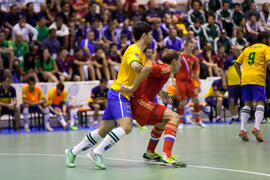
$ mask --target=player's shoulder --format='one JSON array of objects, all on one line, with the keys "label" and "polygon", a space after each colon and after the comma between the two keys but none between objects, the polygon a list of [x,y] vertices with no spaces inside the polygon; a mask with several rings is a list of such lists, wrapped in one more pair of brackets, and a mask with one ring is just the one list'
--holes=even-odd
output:
[{"label": "player's shoulder", "polygon": [[137,44],[134,43],[134,44],[128,46],[127,51],[140,51],[140,49]]}]

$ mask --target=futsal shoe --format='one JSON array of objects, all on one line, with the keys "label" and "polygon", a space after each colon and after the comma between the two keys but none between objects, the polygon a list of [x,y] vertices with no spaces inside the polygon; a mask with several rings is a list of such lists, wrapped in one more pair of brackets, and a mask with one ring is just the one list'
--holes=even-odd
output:
[{"label": "futsal shoe", "polygon": [[147,130],[147,127],[143,126],[140,126],[139,129],[142,130]]},{"label": "futsal shoe", "polygon": [[144,160],[151,161],[155,161],[160,162],[160,161],[162,157],[161,155],[156,152],[152,154],[150,154],[146,152],[146,153],[143,154],[143,156]]},{"label": "futsal shoe", "polygon": [[74,126],[70,126],[70,129],[74,130],[78,130],[78,127]]},{"label": "futsal shoe", "polygon": [[246,131],[241,130],[239,134],[239,136],[242,140],[247,141],[249,141],[248,135]]},{"label": "futsal shoe", "polygon": [[64,127],[65,130],[68,131],[70,127],[70,121],[67,121],[65,126]]},{"label": "futsal shoe", "polygon": [[50,132],[54,131],[53,127],[52,129],[50,125],[49,125],[45,127],[45,131],[46,130]]},{"label": "futsal shoe", "polygon": [[107,169],[106,168],[106,166],[101,162],[103,161],[102,156],[97,154],[93,153],[93,151],[91,151],[87,154],[86,155],[94,164],[94,165],[103,170]]},{"label": "futsal shoe", "polygon": [[66,163],[67,167],[72,168],[76,167],[75,166],[74,162],[76,157],[76,156],[72,154],[71,149],[67,149],[65,150],[66,158]]},{"label": "futsal shoe", "polygon": [[264,141],[264,139],[261,134],[260,130],[258,130],[255,128],[253,128],[252,133],[255,137],[256,137],[257,141],[262,142]]},{"label": "futsal shoe", "polygon": [[206,128],[207,127],[206,124],[205,124],[201,121],[197,122],[195,124],[203,128]]},{"label": "futsal shoe", "polygon": [[184,124],[183,123],[179,123],[178,128],[179,129],[183,129],[184,128]]},{"label": "futsal shoe", "polygon": [[30,130],[28,125],[25,125],[24,127],[24,131],[27,132],[31,132],[31,130]]},{"label": "futsal shoe", "polygon": [[181,167],[182,168],[187,167],[187,164],[183,163],[185,162],[181,162],[177,160],[176,160],[175,156],[172,155],[170,158],[167,158],[167,155],[164,153],[162,153],[162,157],[160,161],[161,162],[162,162],[166,165],[170,165],[177,168]]}]

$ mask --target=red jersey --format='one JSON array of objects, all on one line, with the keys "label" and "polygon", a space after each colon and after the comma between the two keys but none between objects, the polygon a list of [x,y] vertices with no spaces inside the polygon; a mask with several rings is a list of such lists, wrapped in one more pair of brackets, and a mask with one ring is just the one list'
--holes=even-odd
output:
[{"label": "red jersey", "polygon": [[184,53],[180,53],[181,59],[181,66],[177,74],[176,75],[176,80],[179,81],[191,81],[194,71],[196,71],[198,67],[198,60],[195,56],[191,55],[187,55]]},{"label": "red jersey", "polygon": [[165,64],[160,64],[156,65],[151,65],[153,66],[153,70],[151,74],[143,81],[139,87],[134,93],[133,97],[136,98],[145,98],[150,101],[153,102],[156,96],[170,77],[171,70],[169,66]]}]

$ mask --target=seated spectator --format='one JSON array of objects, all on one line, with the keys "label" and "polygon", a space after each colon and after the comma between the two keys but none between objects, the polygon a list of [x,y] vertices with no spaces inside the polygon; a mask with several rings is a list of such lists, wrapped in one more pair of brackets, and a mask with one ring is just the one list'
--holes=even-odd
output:
[{"label": "seated spectator", "polygon": [[95,54],[92,58],[92,62],[94,63],[96,72],[97,78],[98,79],[100,80],[102,77],[101,70],[100,72],[101,68],[103,70],[103,74],[104,74],[107,80],[110,80],[110,74],[108,66],[108,61],[105,56],[105,52],[104,52],[103,48],[99,47],[97,48],[96,49]]},{"label": "seated spectator", "polygon": [[130,16],[129,16],[131,20],[135,17],[137,18],[138,22],[142,22],[142,14],[139,10],[139,3],[135,2],[133,2],[131,6],[131,11]]},{"label": "seated spectator", "polygon": [[127,13],[124,11],[122,2],[120,1],[116,1],[116,10],[113,11],[111,15],[111,19],[117,19],[118,23],[123,23],[125,19],[126,18],[128,17]]},{"label": "seated spectator", "polygon": [[214,51],[216,55],[218,52],[218,48],[221,44],[222,45],[225,47],[225,53],[228,54],[229,54],[229,51],[231,44],[229,37],[226,36],[226,32],[223,28],[222,30],[219,37],[217,37],[214,41]]},{"label": "seated spectator", "polygon": [[33,5],[34,11],[34,12],[39,13],[41,10],[41,5],[42,3],[46,3],[46,0],[23,0],[27,3],[33,3],[34,7]]},{"label": "seated spectator", "polygon": [[86,56],[90,58],[92,57],[95,52],[95,50],[97,46],[97,43],[96,45],[94,38],[95,40],[94,32],[92,31],[88,31],[87,34],[86,38],[81,41],[80,43],[80,47],[82,47],[84,51]]},{"label": "seated spectator", "polygon": [[[70,128],[74,130],[79,129],[75,126],[75,122],[77,118],[77,111],[76,106],[69,104],[67,101],[68,92],[65,89],[65,88],[64,84],[60,82],[61,83],[57,83],[56,88],[51,88],[53,89],[49,90],[46,101],[49,106],[49,111],[56,115],[58,120],[65,130],[67,130]],[[65,119],[67,115],[68,112],[70,116],[70,121],[69,119],[66,123]]]},{"label": "seated spectator", "polygon": [[116,41],[116,43],[118,47],[118,48],[121,52],[121,54],[124,54],[125,51],[130,44],[131,46],[131,42],[129,41],[128,40],[126,36],[127,35],[122,35],[120,38],[120,40]]},{"label": "seated spectator", "polygon": [[55,64],[55,60],[51,55],[48,49],[46,48],[44,49],[43,49],[40,55],[39,61],[38,59],[37,62],[37,67],[39,68],[39,72],[40,72],[43,79],[48,82],[58,82],[58,81],[56,76],[58,72],[56,62]]},{"label": "seated spectator", "polygon": [[[17,106],[16,91],[15,89],[12,85],[11,87],[12,80],[12,76],[8,75],[4,75],[2,78],[3,81],[1,85],[0,86],[0,117],[3,115],[10,115],[15,117],[14,128],[15,131],[18,131],[20,127],[20,109],[18,105]],[[1,128],[0,130],[1,132]]]},{"label": "seated spectator", "polygon": [[215,20],[213,15],[208,15],[208,23],[204,24],[203,26],[203,30],[206,41],[209,42],[213,43],[215,39],[216,38],[218,37],[220,33],[220,29],[218,25],[216,23],[215,25]]},{"label": "seated spectator", "polygon": [[222,5],[222,1],[220,0],[206,0],[205,3],[205,9],[207,13],[208,11],[208,14],[214,14],[217,10],[221,9]]},{"label": "seated spectator", "polygon": [[264,29],[258,21],[257,23],[257,19],[255,14],[253,13],[254,14],[250,14],[249,19],[250,20],[246,23],[247,35],[247,40],[252,44],[256,42],[257,36],[259,33],[260,32],[264,31]]},{"label": "seated spectator", "polygon": [[110,20],[109,25],[108,27],[104,29],[103,36],[103,40],[106,44],[110,44],[118,40],[118,34],[117,27],[117,23],[115,22],[116,20],[112,21],[111,22]]},{"label": "seated spectator", "polygon": [[152,49],[150,48],[146,48],[145,50],[145,54],[144,52],[146,59],[146,65],[148,65],[157,64],[155,60],[156,60],[155,57],[153,57],[154,54]]},{"label": "seated spectator", "polygon": [[19,19],[19,15],[18,8],[16,5],[11,5],[10,7],[10,11],[6,14],[5,25],[7,27],[11,30],[12,30],[14,26],[18,23]]},{"label": "seated spectator", "polygon": [[98,3],[96,2],[92,2],[89,6],[89,11],[85,18],[85,22],[91,23],[94,17],[95,18],[96,18],[100,20],[100,21],[104,21],[103,20],[100,14],[97,13],[97,11]]},{"label": "seated spectator", "polygon": [[62,6],[62,11],[57,13],[56,16],[62,16],[63,20],[64,25],[65,24],[68,24],[69,23],[73,13],[71,7],[70,3],[68,2],[64,2]]},{"label": "seated spectator", "polygon": [[263,4],[262,9],[260,12],[260,16],[262,25],[265,29],[270,30],[270,17],[269,12],[270,14],[269,9],[269,2],[268,4],[267,2]]},{"label": "seated spectator", "polygon": [[40,6],[40,12],[38,13],[37,14],[38,19],[40,20],[42,16],[43,17],[46,19],[46,25],[50,24],[54,19],[50,13],[49,9],[48,8],[47,3],[41,3]]},{"label": "seated spectator", "polygon": [[48,49],[49,49],[49,51],[55,59],[57,56],[57,51],[59,47],[60,49],[60,42],[57,40],[56,35],[56,29],[52,28],[53,29],[49,29],[49,36],[43,41],[42,46],[43,48]]},{"label": "seated spectator", "polygon": [[229,8],[229,2],[227,1],[223,1],[222,5],[222,9],[218,10],[216,13],[216,23],[218,23],[220,25],[221,29],[224,29],[230,38],[232,36],[233,26],[232,17],[232,13],[230,9]]},{"label": "seated spectator", "polygon": [[244,13],[241,11],[241,7],[239,3],[235,3],[234,6],[234,8],[232,12],[232,18],[234,27],[237,26],[241,25],[240,24],[241,19],[244,17]]},{"label": "seated spectator", "polygon": [[87,73],[91,74],[90,75],[91,80],[96,80],[96,77],[94,68],[94,64],[88,57],[84,56],[83,55],[83,48],[79,47],[75,48],[75,56],[71,58],[73,59],[72,61],[74,65],[73,66],[73,70],[74,74],[80,76],[80,80],[83,81],[87,80],[86,79],[84,71],[84,67],[85,68],[87,69]]},{"label": "seated spectator", "polygon": [[70,55],[74,55],[74,49],[75,47],[79,46],[79,44],[83,38],[83,28],[80,21],[82,21],[79,18],[74,15],[72,15],[71,20],[69,23],[69,27],[70,33],[69,41]]},{"label": "seated spectator", "polygon": [[13,53],[13,48],[10,44],[6,38],[4,29],[0,29],[0,59],[0,63],[1,69],[10,69],[11,72],[13,69],[14,60],[13,57],[14,51]]},{"label": "seated spectator", "polygon": [[215,122],[218,123],[222,122],[221,117],[222,106],[226,107],[228,110],[228,101],[226,97],[224,95],[227,90],[227,87],[223,87],[222,79],[218,79],[214,81],[211,86],[207,92],[205,96],[205,100],[207,104],[216,109],[216,113],[217,115],[215,119]]},{"label": "seated spectator", "polygon": [[85,36],[89,31],[93,31],[94,32],[96,44],[100,45],[103,44],[102,37],[102,31],[100,27],[100,21],[98,20],[99,19],[93,18],[93,20],[90,27],[90,25],[87,25],[89,26],[85,28]]},{"label": "seated spectator", "polygon": [[14,42],[16,33],[20,33],[22,35],[23,39],[23,41],[25,41],[29,43],[30,42],[30,37],[28,36],[32,35],[32,39],[31,40],[33,41],[37,41],[38,32],[37,31],[35,28],[27,23],[26,24],[26,20],[25,16],[21,15],[19,16],[19,20],[17,24],[13,27],[12,32],[13,30],[12,34],[13,36],[13,40]]},{"label": "seated spectator", "polygon": [[159,9],[155,8],[157,7],[156,1],[155,3],[155,0],[149,0],[147,3],[148,10],[143,13],[143,19],[141,20],[148,22],[146,23],[152,24],[154,22],[160,22],[162,21],[161,16],[162,18],[162,13]]},{"label": "seated spectator", "polygon": [[186,41],[192,41],[196,46],[196,47],[199,51],[201,49],[200,46],[200,41],[197,39],[195,39],[194,34],[194,32],[190,30],[189,32],[188,30],[188,35],[186,39],[186,40],[185,39],[183,43],[184,45]]},{"label": "seated spectator", "polygon": [[170,15],[168,14],[164,14],[163,19],[162,17],[163,22],[161,23],[160,24],[160,28],[162,32],[162,36],[165,37],[167,37],[169,34],[170,29],[172,25],[172,20]]},{"label": "seated spectator", "polygon": [[47,37],[49,33],[49,29],[46,25],[46,21],[45,17],[41,17],[39,21],[39,26],[38,24],[35,28],[38,32],[38,37],[37,39],[39,44],[43,44],[42,43]]},{"label": "seated spectator", "polygon": [[163,38],[162,31],[160,27],[160,23],[158,22],[154,22],[153,25],[153,39],[155,39],[157,43],[158,43],[160,47],[162,46],[162,42]]},{"label": "seated spectator", "polygon": [[200,21],[203,25],[206,21],[205,18],[204,13],[201,9],[200,11],[200,1],[198,0],[194,0],[193,3],[193,10],[192,8],[189,12],[188,10],[188,21],[189,25],[192,25],[195,21],[196,19],[200,19]]},{"label": "seated spectator", "polygon": [[72,0],[68,1],[72,4],[72,8],[75,12],[77,16],[78,15],[81,17],[79,18],[84,18],[86,16],[88,7],[88,0]]},{"label": "seated spectator", "polygon": [[126,35],[129,41],[133,40],[132,39],[131,35],[132,33],[132,27],[130,25],[130,20],[129,18],[125,18],[125,21],[124,19],[122,27],[119,28],[119,32],[120,36],[122,35]]},{"label": "seated spectator", "polygon": [[101,7],[103,11],[102,15],[104,22],[104,24],[108,24],[110,19],[111,13],[109,12],[114,12],[112,11],[116,10],[116,4],[117,0],[103,0],[103,2],[101,6]]},{"label": "seated spectator", "polygon": [[34,6],[33,2],[28,2],[26,5],[26,9],[24,14],[26,18],[26,23],[27,23],[32,26],[35,27],[36,25],[37,20],[38,22],[38,17],[36,13],[34,11]]},{"label": "seated spectator", "polygon": [[59,49],[59,55],[56,60],[57,67],[60,74],[59,80],[61,81],[59,82],[69,81],[73,80],[76,81],[80,81],[80,76],[76,75],[73,75],[73,72],[71,58],[68,57],[68,53],[67,49],[62,47],[62,48]]},{"label": "seated spectator", "polygon": [[239,26],[235,26],[233,32],[233,37],[236,37],[237,35],[237,31],[239,30],[243,31],[245,37],[247,32],[246,27],[246,20],[244,17],[240,19],[240,23]]},{"label": "seated spectator", "polygon": [[13,48],[14,52],[15,60],[16,61],[20,62],[19,61],[23,60],[24,55],[29,51],[29,47],[27,43],[24,40],[23,42],[23,37],[21,33],[19,32],[18,31],[15,35],[14,41],[11,44]]},{"label": "seated spectator", "polygon": [[94,110],[93,119],[95,124],[99,123],[98,122],[98,112],[101,110],[105,110],[107,105],[107,95],[109,88],[108,90],[107,84],[108,86],[108,81],[106,79],[102,78],[100,81],[100,84],[92,89],[91,94],[91,96],[89,100],[88,101],[89,107]]},{"label": "seated spectator", "polygon": [[111,44],[108,55],[107,57],[110,70],[112,79],[115,80],[116,80],[116,75],[119,70],[122,58],[121,53],[117,48],[117,44]]},{"label": "seated spectator", "polygon": [[183,49],[183,42],[181,38],[177,36],[177,32],[175,28],[171,28],[173,29],[170,29],[169,37],[168,35],[163,41],[163,47],[170,49],[175,49],[173,50],[179,51]]},{"label": "seated spectator", "polygon": [[237,32],[237,36],[233,38],[232,37],[231,44],[234,46],[239,46],[237,45],[241,46],[242,50],[247,46],[248,46],[248,42],[247,41],[244,37],[244,32],[242,30],[238,30]]},{"label": "seated spectator", "polygon": [[20,71],[21,79],[19,79],[23,82],[28,82],[29,77],[30,78],[32,78],[36,81],[34,82],[39,82],[38,73],[37,65],[37,61],[35,59],[34,54],[33,54],[30,52],[29,52],[25,54],[23,60],[20,61]]},{"label": "seated spectator", "polygon": [[193,31],[194,33],[194,38],[198,41],[199,41],[201,47],[201,44],[205,41],[204,38],[204,34],[203,29],[201,25],[200,19],[198,17],[193,24],[189,26],[189,31]]},{"label": "seated spectator", "polygon": [[257,10],[257,8],[255,2],[251,2],[250,6],[248,7],[250,7],[249,12],[248,10],[245,14],[245,18],[248,19],[250,19],[250,16],[254,14],[255,15],[257,20],[259,21],[260,19],[260,14]]},{"label": "seated spectator", "polygon": [[224,64],[224,62],[227,57],[227,55],[225,53],[225,46],[222,44],[220,44],[218,48],[217,54],[215,54],[212,58],[213,61],[216,65],[217,63],[218,68],[222,69]]},{"label": "seated spectator", "polygon": [[69,30],[67,26],[63,23],[63,17],[60,15],[59,14],[56,18],[56,22],[55,22],[48,28],[51,29],[56,29],[56,36],[60,43],[61,42],[65,48],[68,48],[69,42],[68,43],[69,34]]},{"label": "seated spectator", "polygon": [[31,132],[31,130],[29,128],[29,113],[33,113],[34,112],[39,113],[43,113],[44,115],[45,129],[49,131],[53,131],[53,130],[50,125],[50,117],[48,105],[46,103],[45,97],[40,87],[38,86],[36,86],[36,82],[34,78],[32,77],[30,77],[27,81],[27,85],[26,85],[22,87],[22,105],[24,121],[24,128],[25,132]]}]

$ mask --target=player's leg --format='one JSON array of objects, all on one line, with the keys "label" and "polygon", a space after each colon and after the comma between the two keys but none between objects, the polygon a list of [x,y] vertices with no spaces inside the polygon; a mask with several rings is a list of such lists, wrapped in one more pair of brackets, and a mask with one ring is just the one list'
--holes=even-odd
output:
[{"label": "player's leg", "polygon": [[70,118],[70,127],[72,130],[76,130],[78,129],[75,125],[75,121],[77,120],[78,116],[77,117],[78,110],[77,106],[70,104],[68,104],[67,107],[67,112],[69,112]]},{"label": "player's leg", "polygon": [[69,128],[70,121],[68,121],[66,122],[62,112],[63,112],[62,109],[62,107],[54,105],[52,105],[52,106],[58,114],[57,117],[57,118],[59,122],[65,130],[68,130]]},{"label": "player's leg", "polygon": [[94,110],[93,119],[94,117],[94,122],[97,122],[98,120],[98,113],[100,109],[100,105],[97,103],[92,103],[92,106]]},{"label": "player's leg", "polygon": [[216,97],[216,103],[217,101],[216,106],[216,114],[217,112],[216,122],[219,123],[222,121],[221,118],[221,114],[223,102],[223,97]]},{"label": "player's leg", "polygon": [[55,129],[51,128],[50,123],[50,113],[49,115],[50,111],[48,106],[45,102],[44,104],[40,105],[36,108],[36,110],[38,113],[42,113],[44,114],[45,130],[50,131],[55,131],[53,130]]},{"label": "player's leg", "polygon": [[182,129],[183,128],[184,118],[184,106],[185,106],[187,102],[186,103],[187,89],[187,84],[185,82],[177,81],[176,82],[176,87],[177,85],[176,90],[177,88],[176,95],[177,99],[179,103],[178,106],[179,122],[180,122],[179,125],[179,129]]},{"label": "player's leg", "polygon": [[29,127],[29,105],[27,104],[23,104],[23,112],[24,124],[24,128],[25,132],[31,132],[30,128]]},{"label": "player's leg", "polygon": [[20,106],[18,105],[16,105],[14,111],[15,125],[14,130],[16,131],[20,130],[20,114],[21,114],[20,110]]}]

